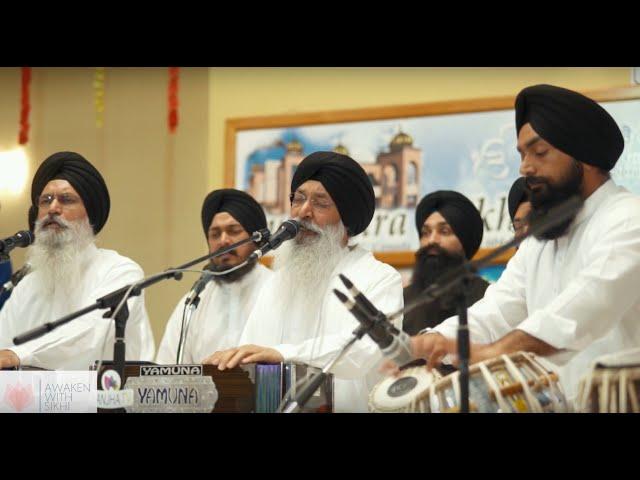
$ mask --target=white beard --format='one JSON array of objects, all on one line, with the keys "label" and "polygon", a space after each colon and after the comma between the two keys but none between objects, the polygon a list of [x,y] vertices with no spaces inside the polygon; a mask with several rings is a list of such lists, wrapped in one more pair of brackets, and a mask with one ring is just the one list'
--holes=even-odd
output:
[{"label": "white beard", "polygon": [[325,299],[324,295],[331,279],[332,272],[348,251],[347,247],[342,245],[346,230],[342,222],[321,228],[304,221],[299,221],[304,228],[317,232],[318,236],[304,238],[298,237],[292,241],[284,243],[274,254],[273,270],[277,272],[281,280],[280,287],[284,293],[279,300],[282,305],[283,311],[287,311],[291,306],[303,304],[310,318],[317,318],[322,304]]},{"label": "white beard", "polygon": [[69,299],[69,306],[74,308],[78,289],[82,284],[91,256],[87,247],[95,242],[95,238],[92,229],[86,217],[81,220],[70,222],[66,221],[59,217],[55,217],[53,221],[67,228],[61,230],[43,229],[41,224],[52,219],[47,217],[35,222],[35,241],[27,253],[27,260],[38,280],[35,284],[45,302],[53,301],[57,297],[65,297]]}]

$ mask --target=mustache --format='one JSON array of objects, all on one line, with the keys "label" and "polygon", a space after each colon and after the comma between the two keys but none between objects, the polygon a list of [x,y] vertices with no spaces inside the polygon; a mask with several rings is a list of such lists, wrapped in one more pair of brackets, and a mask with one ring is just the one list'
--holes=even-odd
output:
[{"label": "mustache", "polygon": [[464,262],[464,257],[456,253],[453,253],[447,250],[438,244],[429,244],[416,251],[415,256],[417,262],[424,261],[428,259],[433,259],[433,257],[437,257],[448,260],[453,259],[460,259]]},{"label": "mustache", "polygon": [[424,255],[428,255],[432,253],[434,253],[437,255],[448,255],[448,252],[438,244],[429,244],[424,247],[420,248],[416,254],[416,256]]},{"label": "mustache", "polygon": [[40,221],[40,227],[43,228],[48,226],[49,225],[54,224],[64,228],[68,228],[71,226],[68,222],[61,218],[54,216],[49,216],[44,218]]},{"label": "mustache", "polygon": [[300,229],[305,230],[321,235],[324,233],[322,229],[321,228],[306,220],[299,220],[295,219],[299,222],[300,228]]},{"label": "mustache", "polygon": [[[222,271],[233,267],[227,266],[225,261],[220,257],[211,258],[207,267],[215,271]],[[224,255],[228,255],[236,259],[240,258],[238,251],[235,249],[225,253]]]},{"label": "mustache", "polygon": [[549,185],[549,182],[545,179],[541,177],[529,176],[531,177],[526,177],[525,182],[527,188],[530,192],[532,187],[540,185]]}]

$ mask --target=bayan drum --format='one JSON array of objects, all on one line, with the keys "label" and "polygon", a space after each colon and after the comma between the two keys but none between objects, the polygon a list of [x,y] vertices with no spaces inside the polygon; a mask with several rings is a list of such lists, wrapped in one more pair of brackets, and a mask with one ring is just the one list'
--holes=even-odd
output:
[{"label": "bayan drum", "polygon": [[[469,406],[471,412],[492,413],[501,413],[512,412],[521,413],[568,412],[567,403],[559,384],[557,374],[549,371],[540,363],[534,354],[526,352],[518,352],[510,355],[505,355],[471,365],[469,371]],[[430,407],[432,412],[460,412],[460,372],[454,372],[431,386],[430,397]]]},{"label": "bayan drum", "polygon": [[583,377],[579,385],[576,406],[577,412],[590,413],[625,413],[629,412],[640,413],[640,349],[632,349],[612,355],[599,357],[594,363],[593,369]]},{"label": "bayan drum", "polygon": [[373,413],[430,413],[429,400],[429,392],[433,384],[442,377],[436,369],[428,371],[424,365],[402,369],[398,377],[389,376],[377,384],[369,394],[369,411]]}]

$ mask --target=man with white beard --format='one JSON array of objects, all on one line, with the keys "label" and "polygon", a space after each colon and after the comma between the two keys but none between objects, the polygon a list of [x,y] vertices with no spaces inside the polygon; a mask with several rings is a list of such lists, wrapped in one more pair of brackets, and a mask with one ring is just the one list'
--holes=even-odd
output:
[{"label": "man with white beard", "polygon": [[[108,189],[100,173],[82,156],[73,152],[59,152],[52,155],[41,164],[33,179],[31,193],[32,205],[30,214],[36,215],[35,230],[35,242],[27,252],[27,261],[33,270],[16,288],[0,313],[0,368],[30,365],[49,369],[86,370],[96,360],[113,358],[114,324],[113,320],[103,318],[104,311],[98,310],[80,317],[38,338],[17,346],[13,345],[12,340],[15,336],[92,304],[100,297],[143,278],[143,272],[137,264],[111,250],[100,249],[95,246],[95,238],[107,221],[110,205]],[[129,314],[125,338],[127,359],[153,360],[154,342],[142,295],[128,301]]]},{"label": "man with white beard", "polygon": [[[240,339],[240,347],[214,353],[203,362],[217,365],[220,370],[254,362],[276,363],[281,362],[302,363],[321,368],[341,350],[359,324],[333,293],[333,289],[346,290],[337,276],[342,272],[379,309],[386,313],[400,309],[403,305],[401,275],[391,267],[375,259],[371,252],[359,246],[353,237],[363,232],[372,220],[375,208],[375,197],[371,183],[363,168],[350,157],[332,152],[315,152],[304,159],[295,172],[291,186],[291,215],[301,222],[300,233],[293,241],[286,243],[275,253],[273,277],[260,292]],[[334,375],[334,411],[339,412],[366,412],[368,407],[368,391],[381,377],[376,368],[382,356],[376,344],[366,336],[353,345],[349,352],[330,370]],[[402,321],[398,319],[395,327],[402,329]]]}]

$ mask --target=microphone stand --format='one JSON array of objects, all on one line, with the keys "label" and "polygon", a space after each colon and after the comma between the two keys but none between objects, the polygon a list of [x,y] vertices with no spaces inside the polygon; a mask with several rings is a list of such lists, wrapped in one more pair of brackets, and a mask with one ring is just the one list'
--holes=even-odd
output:
[{"label": "microphone stand", "polygon": [[469,371],[470,349],[470,339],[468,326],[467,305],[467,298],[466,291],[471,279],[470,275],[464,275],[458,284],[458,292],[456,296],[457,309],[459,321],[457,333],[457,338],[459,353],[460,386],[461,404],[460,409],[461,413],[469,413]]},{"label": "microphone stand", "polygon": [[199,293],[189,304],[185,305],[185,310],[183,314],[183,322],[182,327],[177,353],[177,364],[182,364],[182,362],[184,351],[183,349],[189,329],[191,318],[198,306],[200,301]]},{"label": "microphone stand", "polygon": [[42,336],[58,327],[86,314],[98,309],[110,309],[102,317],[107,318],[113,318],[115,322],[114,367],[120,376],[124,379],[125,351],[125,344],[124,339],[126,323],[128,319],[129,313],[126,302],[129,297],[139,296],[142,290],[163,280],[173,278],[180,281],[184,273],[176,270],[185,270],[194,265],[222,255],[238,247],[251,241],[260,242],[270,235],[268,229],[262,229],[254,233],[248,238],[230,246],[188,262],[179,267],[159,273],[139,282],[120,288],[96,300],[94,304],[67,315],[55,321],[46,323],[15,337],[13,341],[14,345],[19,345]]},{"label": "microphone stand", "polygon": [[347,352],[353,345],[358,340],[373,327],[377,323],[373,322],[367,327],[361,325],[353,331],[353,336],[340,350],[334,358],[329,360],[325,366],[313,377],[306,384],[289,404],[283,408],[281,413],[297,413],[301,411],[304,406],[315,392],[325,380],[331,369]]}]

